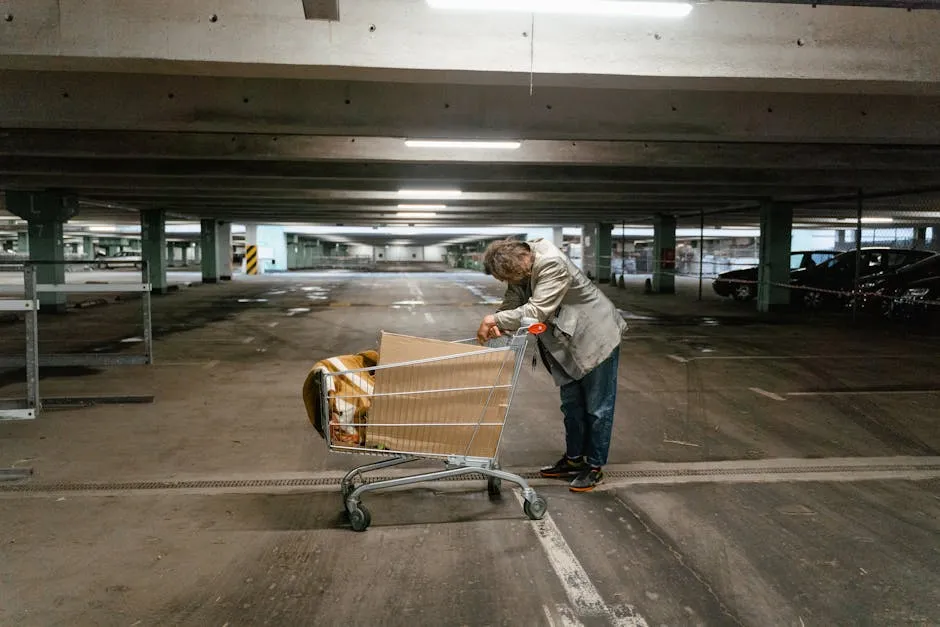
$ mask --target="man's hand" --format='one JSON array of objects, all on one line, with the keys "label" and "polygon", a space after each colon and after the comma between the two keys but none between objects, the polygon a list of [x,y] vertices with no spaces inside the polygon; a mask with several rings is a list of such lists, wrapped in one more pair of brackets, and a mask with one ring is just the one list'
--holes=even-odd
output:
[{"label": "man's hand", "polygon": [[488,315],[482,321],[478,330],[477,337],[480,344],[483,345],[490,339],[494,339],[501,336],[501,333],[497,325],[496,319],[494,315]]}]

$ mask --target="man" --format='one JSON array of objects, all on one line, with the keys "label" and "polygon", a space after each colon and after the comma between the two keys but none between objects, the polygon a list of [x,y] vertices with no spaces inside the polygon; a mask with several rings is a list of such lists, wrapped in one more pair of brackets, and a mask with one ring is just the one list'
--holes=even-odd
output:
[{"label": "man", "polygon": [[541,470],[543,477],[573,478],[569,488],[577,493],[590,491],[603,480],[603,467],[607,461],[614,413],[621,337],[627,326],[615,306],[561,251],[548,241],[538,239],[531,242],[505,240],[492,243],[484,253],[484,265],[488,273],[509,285],[497,314],[484,317],[478,331],[478,338],[481,343],[519,328],[524,318],[536,319],[548,325],[546,332],[538,336],[538,346],[543,361],[561,390],[561,402],[566,434],[566,453],[558,462]]}]

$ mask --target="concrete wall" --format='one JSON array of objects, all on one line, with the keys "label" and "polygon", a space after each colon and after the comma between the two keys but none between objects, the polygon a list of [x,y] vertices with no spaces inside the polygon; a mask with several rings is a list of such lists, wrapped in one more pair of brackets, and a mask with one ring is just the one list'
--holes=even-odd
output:
[{"label": "concrete wall", "polygon": [[390,245],[386,247],[378,249],[378,254],[383,256],[376,258],[382,261],[405,262],[417,262],[424,261],[424,247],[396,245]]},{"label": "concrete wall", "polygon": [[288,259],[286,238],[284,228],[277,226],[257,226],[257,232],[260,261],[263,265],[265,271],[288,271]]},{"label": "concrete wall", "polygon": [[437,263],[445,261],[446,248],[443,246],[426,246],[424,249],[424,261]]},{"label": "concrete wall", "polygon": [[357,245],[352,245],[349,249],[349,255],[356,257],[372,257],[374,250],[374,246],[355,244]]},{"label": "concrete wall", "polygon": [[836,235],[835,231],[802,230],[794,230],[792,234],[792,239],[791,250],[795,251],[808,250],[832,250],[836,243]]}]

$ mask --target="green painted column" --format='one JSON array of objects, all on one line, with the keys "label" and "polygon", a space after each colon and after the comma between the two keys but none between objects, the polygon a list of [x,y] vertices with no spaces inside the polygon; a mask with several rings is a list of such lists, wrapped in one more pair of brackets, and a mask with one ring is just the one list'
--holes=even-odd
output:
[{"label": "green painted column", "polygon": [[595,260],[596,266],[595,275],[600,283],[610,283],[611,279],[612,245],[612,233],[613,225],[609,223],[599,223],[595,226],[596,232],[596,237]]},{"label": "green painted column", "polygon": [[789,287],[790,271],[790,257],[792,238],[792,221],[793,213],[792,206],[765,201],[761,204],[760,215],[760,255],[758,295],[758,310],[765,313],[788,308],[790,304],[790,291]]},{"label": "green painted column", "polygon": [[18,233],[17,244],[17,252],[21,254],[29,254],[29,240],[28,231]]},{"label": "green painted column", "polygon": [[85,236],[83,239],[83,256],[84,260],[89,261],[93,261],[95,257],[95,253],[94,244],[92,237]]},{"label": "green painted column", "polygon": [[201,228],[200,235],[202,279],[203,283],[212,284],[218,283],[220,279],[218,260],[218,248],[219,242],[217,225],[215,219],[203,219],[200,223]]},{"label": "green painted column", "polygon": [[147,280],[152,286],[152,294],[164,294],[168,293],[167,270],[167,262],[166,227],[165,215],[162,210],[145,210],[141,212],[141,240],[142,256],[148,267],[148,274]]},{"label": "green painted column", "polygon": [[676,270],[675,258],[676,242],[676,218],[671,215],[660,214],[654,217],[654,242],[653,261],[654,265],[652,283],[653,292],[663,294],[674,294]]},{"label": "green painted column", "polygon": [[[28,222],[28,246],[31,261],[37,262],[36,278],[38,284],[64,284],[66,271],[64,233],[64,224],[78,213],[77,199],[55,192],[6,191],[6,204],[8,211]],[[39,293],[40,307],[41,312],[64,313],[66,309],[67,293]]]},{"label": "green painted column", "polygon": [[231,281],[233,272],[233,255],[232,232],[232,223],[221,221],[217,223],[217,245],[216,249],[219,278],[222,281]]}]

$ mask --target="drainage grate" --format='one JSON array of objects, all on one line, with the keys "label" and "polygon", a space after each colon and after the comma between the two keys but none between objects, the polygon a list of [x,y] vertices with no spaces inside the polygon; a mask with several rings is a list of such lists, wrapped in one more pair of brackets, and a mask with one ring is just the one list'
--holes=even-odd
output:
[{"label": "drainage grate", "polygon": [[[0,483],[0,493],[85,492],[108,491],[183,490],[273,488],[292,488],[340,486],[341,477],[308,478],[215,480],[103,482]],[[809,474],[914,472],[919,473],[940,473],[940,464],[903,464],[885,465],[872,464],[868,465],[849,465],[787,466],[766,468],[748,467],[611,470],[605,472],[609,479],[653,479],[699,477],[728,477],[738,476],[745,480],[766,475],[804,475]],[[485,476],[477,473],[442,479],[449,482],[472,481],[485,481]],[[367,475],[367,483],[402,477]],[[536,480],[540,478],[537,472],[517,473],[526,480]]]}]

